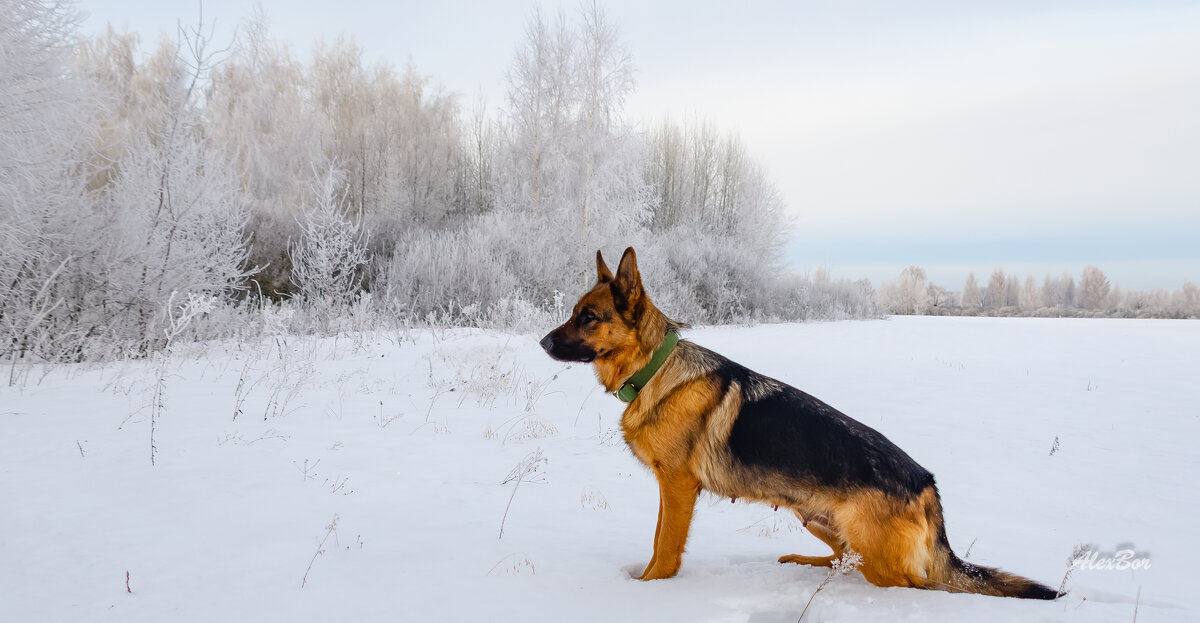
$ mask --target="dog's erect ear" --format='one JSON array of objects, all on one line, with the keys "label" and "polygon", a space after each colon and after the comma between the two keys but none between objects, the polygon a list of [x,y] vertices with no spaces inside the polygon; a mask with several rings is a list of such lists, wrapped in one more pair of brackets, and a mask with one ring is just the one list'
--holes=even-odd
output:
[{"label": "dog's erect ear", "polygon": [[642,295],[642,284],[637,266],[636,255],[633,248],[629,247],[625,251],[620,262],[617,273],[613,282],[613,291],[618,307],[625,307],[637,300]]},{"label": "dog's erect ear", "polygon": [[597,271],[599,283],[606,283],[613,280],[613,275],[612,273],[605,263],[600,250],[598,250],[596,256]]}]

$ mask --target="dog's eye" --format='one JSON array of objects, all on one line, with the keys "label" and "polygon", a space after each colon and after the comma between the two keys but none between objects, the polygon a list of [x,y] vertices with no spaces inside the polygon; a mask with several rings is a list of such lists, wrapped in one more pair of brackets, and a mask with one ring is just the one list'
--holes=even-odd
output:
[{"label": "dog's eye", "polygon": [[579,313],[578,319],[580,324],[586,324],[597,319],[593,312],[589,309],[585,309]]}]

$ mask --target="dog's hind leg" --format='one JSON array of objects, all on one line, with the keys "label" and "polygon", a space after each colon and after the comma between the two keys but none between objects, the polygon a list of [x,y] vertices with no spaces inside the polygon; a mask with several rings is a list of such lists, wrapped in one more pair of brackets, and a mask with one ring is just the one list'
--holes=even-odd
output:
[{"label": "dog's hind leg", "polygon": [[805,523],[806,529],[816,537],[827,544],[834,551],[832,555],[820,556],[785,555],[778,559],[780,563],[792,563],[823,567],[832,567],[832,562],[842,555],[846,547],[844,541],[831,529],[819,521],[813,520]]}]

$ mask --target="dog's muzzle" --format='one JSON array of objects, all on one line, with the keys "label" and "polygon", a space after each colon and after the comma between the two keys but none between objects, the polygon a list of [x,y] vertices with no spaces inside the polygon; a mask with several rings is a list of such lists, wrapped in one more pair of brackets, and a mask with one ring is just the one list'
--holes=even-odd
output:
[{"label": "dog's muzzle", "polygon": [[596,353],[584,343],[571,341],[570,337],[565,337],[556,329],[542,339],[539,344],[551,358],[559,361],[589,363],[595,359]]}]

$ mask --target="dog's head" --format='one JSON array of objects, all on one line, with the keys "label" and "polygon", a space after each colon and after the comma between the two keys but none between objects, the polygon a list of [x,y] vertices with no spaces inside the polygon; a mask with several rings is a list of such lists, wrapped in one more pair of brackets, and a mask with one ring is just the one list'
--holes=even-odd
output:
[{"label": "dog's head", "polygon": [[599,250],[596,255],[597,283],[575,303],[570,319],[543,337],[540,344],[551,357],[561,361],[595,363],[601,380],[610,391],[616,388],[611,386],[623,375],[627,376],[644,364],[661,342],[667,330],[681,326],[665,317],[650,301],[643,288],[634,250],[631,246],[625,250],[615,275],[608,268]]}]

